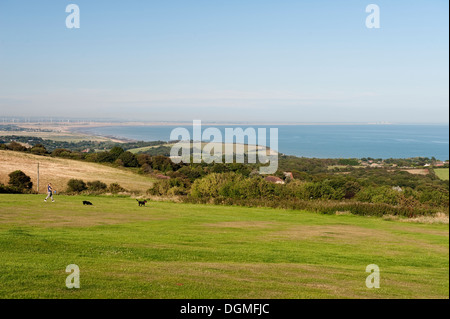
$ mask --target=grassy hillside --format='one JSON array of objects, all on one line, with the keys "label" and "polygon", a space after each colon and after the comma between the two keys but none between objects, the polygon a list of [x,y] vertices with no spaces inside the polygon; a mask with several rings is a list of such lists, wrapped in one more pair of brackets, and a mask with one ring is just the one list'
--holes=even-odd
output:
[{"label": "grassy hillside", "polygon": [[100,180],[108,184],[116,182],[126,189],[134,192],[134,190],[144,192],[152,186],[152,179],[147,177],[136,174],[128,170],[110,167],[100,164],[57,158],[39,156],[26,153],[7,151],[0,151],[0,183],[7,184],[9,180],[8,174],[15,170],[21,170],[31,177],[35,187],[37,184],[37,163],[39,163],[40,169],[40,193],[45,193],[47,183],[51,182],[57,191],[64,191],[67,186],[67,181],[72,178],[81,179],[88,181]]},{"label": "grassy hillside", "polygon": [[[134,199],[121,197],[106,197],[56,196],[56,203],[44,203],[40,195],[0,195],[0,298],[354,298],[449,298],[449,225],[417,224],[348,215],[330,216],[299,211],[150,202],[147,207],[139,207]],[[65,287],[66,274],[65,269],[68,264],[76,264],[80,267],[81,289],[70,290]],[[381,289],[369,289],[365,287],[366,267],[370,264],[377,264],[381,271]],[[81,206],[82,199],[89,199],[95,206]]]}]

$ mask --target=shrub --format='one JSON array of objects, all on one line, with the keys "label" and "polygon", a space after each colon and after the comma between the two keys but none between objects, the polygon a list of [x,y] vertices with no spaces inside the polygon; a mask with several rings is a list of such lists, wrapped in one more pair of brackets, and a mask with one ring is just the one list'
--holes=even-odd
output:
[{"label": "shrub", "polygon": [[213,173],[203,177],[205,178],[195,180],[192,186],[191,192],[191,196],[196,198],[200,198],[205,197],[214,198],[225,195],[233,191],[229,188],[231,188],[233,183],[238,183],[242,180],[242,176],[235,173]]},{"label": "shrub", "polygon": [[149,164],[145,163],[141,166],[140,172],[146,174],[152,173],[153,171],[152,167]]},{"label": "shrub", "polygon": [[87,189],[86,183],[82,180],[76,179],[70,179],[68,182],[68,192],[72,192],[77,193],[81,192]]},{"label": "shrub", "polygon": [[35,144],[31,149],[31,153],[37,155],[47,155],[48,153],[45,147],[41,144]]},{"label": "shrub", "polygon": [[14,141],[13,141],[7,145],[7,147],[9,150],[22,152],[27,151],[27,148],[22,145],[21,144]]},{"label": "shrub", "polygon": [[72,154],[71,150],[63,149],[57,148],[59,149],[55,149],[51,154],[51,156],[56,157],[70,158]]},{"label": "shrub", "polygon": [[94,181],[92,182],[88,182],[87,185],[89,191],[98,192],[102,192],[106,191],[107,187],[108,186],[104,183],[100,181]]},{"label": "shrub", "polygon": [[173,179],[168,179],[160,180],[154,183],[152,187],[147,191],[148,194],[153,195],[163,196],[166,195],[184,195],[187,193],[186,188],[187,184],[185,180],[175,178]]},{"label": "shrub", "polygon": [[395,190],[388,186],[384,186],[380,187],[369,187],[361,191],[356,195],[356,199],[363,202],[380,203],[384,204],[397,205],[399,204],[403,196],[402,192]]},{"label": "shrub", "polygon": [[9,174],[9,185],[10,185],[20,191],[29,190],[33,189],[32,188],[33,183],[31,182],[31,178],[21,171],[17,170]]},{"label": "shrub", "polygon": [[8,186],[4,185],[0,183],[0,194],[13,194],[22,193],[19,191],[15,188]]},{"label": "shrub", "polygon": [[155,182],[151,188],[146,192],[151,195],[156,195],[160,196],[167,195],[170,188],[171,188],[170,184],[170,180],[160,180],[156,182]]},{"label": "shrub", "polygon": [[108,188],[107,191],[113,194],[121,193],[122,192],[126,192],[126,190],[117,183],[111,183]]}]

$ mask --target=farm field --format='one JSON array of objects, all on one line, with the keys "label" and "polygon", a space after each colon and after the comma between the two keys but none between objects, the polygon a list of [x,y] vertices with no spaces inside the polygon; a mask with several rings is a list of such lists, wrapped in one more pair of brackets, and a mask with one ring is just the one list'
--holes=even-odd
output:
[{"label": "farm field", "polygon": [[449,180],[449,168],[437,168],[439,169],[434,169],[435,173],[440,179],[445,180]]},{"label": "farm field", "polygon": [[[202,142],[201,146],[202,150],[206,146],[216,149],[220,149],[223,154],[226,152],[226,147],[233,147],[233,151],[236,152],[238,147],[242,147],[245,154],[253,154],[257,155],[259,151],[260,152],[265,150],[267,155],[273,155],[277,152],[270,150],[269,147],[244,144],[240,144],[236,143],[233,145],[230,143],[222,143],[206,142]],[[167,144],[152,146],[143,147],[139,148],[131,149],[129,151],[135,154],[148,151],[151,149],[161,147],[159,146],[170,147],[174,146],[174,144],[167,143]],[[178,144],[188,148],[191,148],[193,144],[186,142],[179,142]]]},{"label": "farm field", "polygon": [[85,182],[99,180],[109,185],[111,183],[118,183],[127,190],[132,191],[144,192],[152,186],[153,179],[145,176],[136,174],[129,170],[94,163],[58,158],[40,156],[26,153],[7,151],[0,150],[0,183],[7,184],[9,180],[8,174],[16,170],[21,170],[31,178],[35,188],[37,184],[37,163],[39,163],[40,181],[39,193],[45,193],[47,183],[52,183],[54,189],[60,192],[65,191],[67,187],[67,181],[73,178],[85,180]]},{"label": "farm field", "polygon": [[[27,136],[38,137],[44,139],[56,141],[74,142],[87,141],[95,141],[104,142],[112,140],[106,137],[95,136],[91,136],[86,134],[79,133],[75,133],[64,131],[59,132],[55,131],[49,132],[39,132],[17,131],[0,131],[0,136]],[[119,140],[115,140],[115,142],[120,142]]]},{"label": "farm field", "polygon": [[[449,298],[449,224],[420,224],[349,215],[325,215],[300,211],[155,202],[149,202],[146,207],[138,207],[136,200],[129,197],[85,196],[55,196],[56,203],[43,203],[43,195],[0,195],[0,298],[440,298]],[[378,264],[381,272],[381,289],[369,289],[365,287],[366,267],[370,264]],[[65,285],[67,274],[65,270],[68,264],[77,264],[80,268],[81,289],[67,289]],[[90,200],[95,206],[82,206],[82,200]]]}]

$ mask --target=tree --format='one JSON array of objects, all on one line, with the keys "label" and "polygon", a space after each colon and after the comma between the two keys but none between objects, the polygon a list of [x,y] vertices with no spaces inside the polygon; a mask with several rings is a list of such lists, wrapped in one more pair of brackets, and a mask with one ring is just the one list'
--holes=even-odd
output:
[{"label": "tree", "polygon": [[109,152],[112,156],[114,159],[114,161],[118,159],[121,154],[125,152],[124,151],[121,147],[117,146],[116,146],[112,148]]},{"label": "tree", "polygon": [[128,151],[127,151],[123,153],[118,157],[118,160],[121,160],[123,164],[124,167],[136,167],[138,166],[138,162],[136,156],[132,153]]},{"label": "tree", "polygon": [[115,160],[114,155],[108,152],[100,152],[95,154],[96,156],[96,161],[102,163],[102,162],[106,162],[113,163]]},{"label": "tree", "polygon": [[31,190],[32,188],[33,183],[31,182],[31,178],[24,173],[20,170],[17,170],[9,174],[9,185],[10,185],[16,188],[21,191],[26,190]]}]

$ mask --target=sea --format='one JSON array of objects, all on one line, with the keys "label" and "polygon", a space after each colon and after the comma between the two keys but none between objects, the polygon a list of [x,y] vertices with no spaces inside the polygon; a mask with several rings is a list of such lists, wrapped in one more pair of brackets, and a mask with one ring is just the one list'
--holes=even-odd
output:
[{"label": "sea", "polygon": [[[449,160],[449,125],[383,125],[376,125],[253,125],[203,125],[202,130],[211,127],[217,127],[225,138],[225,128],[267,128],[267,138],[264,144],[270,147],[269,138],[269,128],[278,128],[278,149],[274,149],[284,154],[302,157],[317,158],[363,158],[367,157],[378,158],[391,158],[434,157],[439,160]],[[184,126],[165,125],[139,126],[107,126],[83,128],[82,131],[89,134],[129,139],[140,141],[169,141],[172,130],[179,127],[185,127],[192,134],[192,123]],[[231,141],[224,138],[224,142]]]}]

